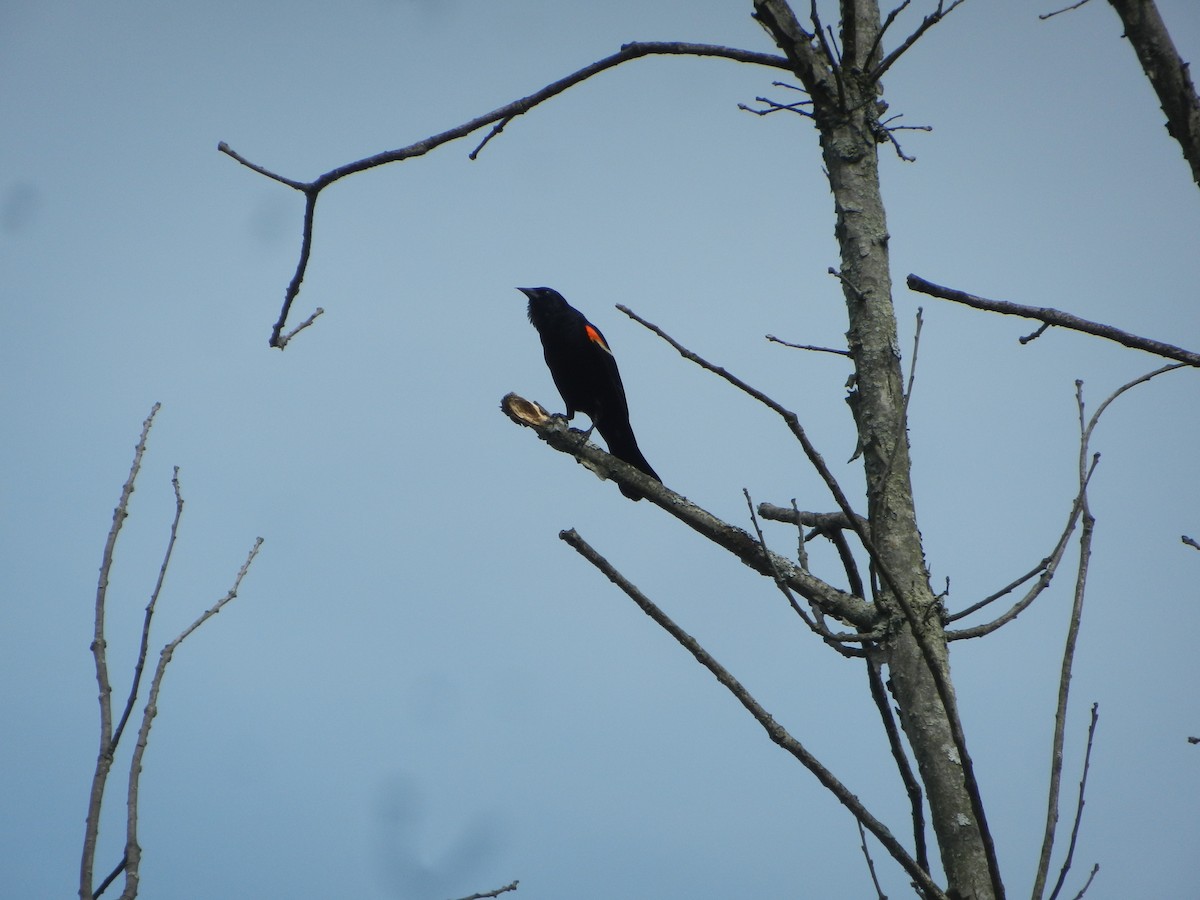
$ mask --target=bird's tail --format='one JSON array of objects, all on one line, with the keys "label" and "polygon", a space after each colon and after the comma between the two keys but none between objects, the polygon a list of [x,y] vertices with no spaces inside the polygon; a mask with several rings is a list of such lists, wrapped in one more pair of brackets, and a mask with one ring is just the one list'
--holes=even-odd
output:
[{"label": "bird's tail", "polygon": [[[614,423],[597,423],[596,428],[604,439],[610,453],[625,462],[633,466],[661,483],[661,479],[650,465],[640,450],[631,427],[622,421]],[[625,496],[633,500],[640,500],[644,495],[634,488],[621,485],[620,490]]]}]

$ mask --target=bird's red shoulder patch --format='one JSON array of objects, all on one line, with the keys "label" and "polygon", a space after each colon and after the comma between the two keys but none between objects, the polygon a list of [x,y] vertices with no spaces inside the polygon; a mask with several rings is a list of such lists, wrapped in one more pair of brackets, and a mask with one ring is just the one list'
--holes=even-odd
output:
[{"label": "bird's red shoulder patch", "polygon": [[604,338],[597,328],[589,323],[584,327],[588,338],[606,352],[612,353]]}]

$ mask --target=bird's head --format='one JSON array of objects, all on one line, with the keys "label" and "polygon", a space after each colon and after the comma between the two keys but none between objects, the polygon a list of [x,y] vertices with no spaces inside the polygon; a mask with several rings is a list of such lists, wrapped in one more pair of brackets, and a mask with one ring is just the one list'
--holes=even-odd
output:
[{"label": "bird's head", "polygon": [[535,287],[531,288],[516,288],[526,295],[529,301],[528,308],[528,314],[530,319],[535,325],[561,311],[570,308],[565,299],[556,290],[546,287]]}]

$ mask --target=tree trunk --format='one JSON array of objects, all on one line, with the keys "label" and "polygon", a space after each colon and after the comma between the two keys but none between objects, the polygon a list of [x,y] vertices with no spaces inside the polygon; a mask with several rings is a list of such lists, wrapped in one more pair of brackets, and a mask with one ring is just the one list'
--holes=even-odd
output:
[{"label": "tree trunk", "polygon": [[[857,425],[866,478],[869,532],[882,582],[877,602],[888,611],[893,627],[880,648],[890,671],[890,685],[925,788],[950,895],[968,900],[999,900],[999,884],[993,884],[984,834],[967,788],[955,733],[957,709],[950,681],[947,646],[937,601],[930,587],[913,500],[903,387],[891,285],[886,217],[879,182],[877,145],[887,137],[878,121],[881,107],[875,82],[866,74],[879,60],[878,48],[872,52],[881,24],[876,0],[845,0],[842,4],[842,62],[836,67],[819,48],[818,33],[805,34],[786,3],[756,0],[757,15],[789,57],[810,96],[836,212],[835,234],[840,248],[841,278],[849,319],[848,344],[855,364],[856,382],[848,400]],[[940,688],[930,665],[940,674]]]}]

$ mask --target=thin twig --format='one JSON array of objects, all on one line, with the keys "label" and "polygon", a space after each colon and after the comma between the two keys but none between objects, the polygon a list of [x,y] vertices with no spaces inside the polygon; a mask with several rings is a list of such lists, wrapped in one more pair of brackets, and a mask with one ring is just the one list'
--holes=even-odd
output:
[{"label": "thin twig", "polygon": [[172,482],[176,503],[176,511],[170,528],[168,541],[155,585],[145,611],[139,650],[130,691],[119,723],[115,729],[111,743],[114,751],[118,745],[137,698],[148,650],[151,622],[172,555],[184,506],[179,479],[179,467],[175,466]]},{"label": "thin twig", "polygon": [[1079,1],[1066,7],[1055,10],[1049,13],[1039,14],[1038,18],[1044,21],[1063,13],[1069,12],[1078,9],[1087,4],[1091,0],[1077,0]]},{"label": "thin twig", "polygon": [[[913,348],[908,381],[903,399],[902,412],[899,421],[903,423],[908,422],[908,416],[911,398],[915,384],[915,376],[918,358],[920,338],[923,326],[923,308],[918,307],[916,315],[913,342]],[[901,448],[907,445],[907,436],[902,427],[894,442],[893,448],[883,475],[879,480],[884,483],[890,478]]]},{"label": "thin twig", "polygon": [[1058,806],[1062,772],[1063,752],[1071,675],[1084,602],[1095,521],[1088,507],[1086,489],[1089,470],[1088,455],[1088,442],[1092,429],[1087,427],[1081,382],[1077,382],[1077,401],[1080,423],[1079,475],[1082,523],[1079,542],[1079,557],[1074,597],[1062,659],[1054,731],[1052,742],[1050,780],[1047,795],[1047,812],[1042,845],[1031,900],[1042,900],[1059,817]]},{"label": "thin twig", "polygon": [[317,307],[313,313],[299,325],[280,338],[275,346],[280,349],[284,348],[291,339],[295,337],[298,333],[312,325],[325,311],[322,307]]},{"label": "thin twig", "polygon": [[1076,381],[1076,394],[1080,431],[1079,471],[1082,523],[1079,560],[1074,600],[1062,662],[1051,759],[1051,771],[1046,826],[1032,896],[1033,900],[1040,900],[1044,891],[1058,819],[1058,801],[1061,778],[1062,756],[1071,671],[1082,611],[1095,520],[1088,509],[1086,489],[1095,457],[1089,468],[1087,455],[1091,438],[1104,413],[1115,400],[1129,390],[1163,373],[1179,368],[1183,364],[1171,364],[1145,374],[1121,386],[1104,400],[1090,418],[1086,418],[1081,381]]},{"label": "thin twig", "polygon": [[880,664],[876,656],[868,652],[867,659],[867,670],[871,695],[879,713],[893,758],[910,802],[916,860],[923,870],[929,871],[924,814],[924,800],[922,788],[913,771],[904,748],[882,676]]},{"label": "thin twig", "polygon": [[878,900],[889,900],[884,893],[876,874],[875,867],[866,842],[866,834],[861,822],[856,822],[860,838],[860,844]]},{"label": "thin twig", "polygon": [[[1042,594],[1054,578],[1079,519],[1082,509],[1082,493],[1074,499],[1065,527],[1052,553],[1033,572],[986,598],[949,617],[947,621],[957,620],[982,608],[1010,591],[1033,575],[1040,573],[1037,581],[1026,594],[1004,613],[993,620],[978,626],[947,632],[947,639],[952,641],[985,636],[1014,620]],[[1098,454],[1092,461],[1087,477],[1089,482],[1099,461]]]},{"label": "thin twig", "polygon": [[495,137],[502,133],[505,127],[512,119],[512,117],[506,117],[495,124],[491,130],[468,156],[471,161],[475,161],[486,145]]},{"label": "thin twig", "polygon": [[[794,498],[790,509],[767,503],[759,503],[758,514],[765,519],[793,524],[800,528],[807,526],[814,529],[813,536],[821,535],[833,543],[843,564],[847,577],[850,591],[854,596],[866,597],[862,580],[857,564],[845,534],[846,530],[853,530],[844,513],[814,513],[797,509]],[[865,519],[859,518],[865,526]]]},{"label": "thin twig", "polygon": [[799,524],[800,513],[795,498],[791,498],[791,502],[792,508],[796,515],[797,521],[797,561],[803,569],[809,570],[809,558],[807,550],[807,542],[803,525]]},{"label": "thin twig", "polygon": [[1027,306],[1011,302],[985,299],[968,293],[934,284],[918,276],[910,274],[907,279],[907,285],[912,290],[982,310],[1033,319],[1110,340],[1130,348],[1137,349],[1193,366],[1200,366],[1200,354],[1163,342],[1138,336],[1114,327],[1090,321],[1053,308]]},{"label": "thin twig", "polygon": [[1095,732],[1098,721],[1098,703],[1093,703],[1087,737],[1085,754],[1080,781],[1075,815],[1072,827],[1067,854],[1062,866],[1054,888],[1048,900],[1056,900],[1064,883],[1071,866],[1080,828],[1085,801],[1085,793]]},{"label": "thin twig", "polygon": [[127,864],[127,857],[123,856],[121,860],[100,884],[92,895],[93,900],[100,897],[116,878],[124,871]]},{"label": "thin twig", "polygon": [[[946,619],[947,623],[959,620],[985,607],[995,601],[1005,596],[1039,574],[1044,574],[1053,561],[1053,556],[1043,559],[1031,570],[985,598],[957,612],[947,615]],[[1068,536],[1073,528],[1073,518],[1069,520],[1068,528],[1064,530],[1064,534]],[[1060,538],[1060,544],[1055,546],[1065,546],[1065,539]]]},{"label": "thin twig", "polygon": [[937,8],[934,12],[924,17],[920,25],[894,50],[889,54],[871,71],[869,76],[871,81],[878,81],[898,59],[920,39],[927,31],[964,2],[966,0],[953,0],[948,7],[944,7],[944,0],[939,0]]},{"label": "thin twig", "polygon": [[515,880],[509,884],[491,891],[473,894],[460,899],[463,900],[486,900],[486,898],[494,898],[499,896],[504,893],[518,890],[519,880]]},{"label": "thin twig", "polygon": [[1043,322],[1035,331],[1027,335],[1018,338],[1018,342],[1022,345],[1029,344],[1043,335],[1051,326],[1047,323]]},{"label": "thin twig", "polygon": [[774,555],[767,547],[748,489],[742,488],[755,532],[765,557],[772,562],[772,579],[793,610],[813,633],[818,635],[828,645],[847,658],[864,657],[864,651],[860,648],[845,646],[844,640],[863,642],[873,639],[873,635],[860,634],[850,635],[837,635],[830,632],[821,619],[811,616],[796,599],[780,572],[773,564]]},{"label": "thin twig", "polygon": [[763,708],[738,680],[689,635],[584,540],[575,530],[560,531],[559,537],[575,550],[625,593],[653,620],[679,643],[725,687],[765,730],[771,740],[795,758],[819,780],[884,847],[898,864],[912,877],[931,900],[948,900],[944,892],[907,852],[882,822],[875,818],[855,795]]},{"label": "thin twig", "polygon": [[787,341],[770,334],[765,335],[766,341],[777,343],[791,348],[810,351],[827,353],[849,357],[851,356],[850,351],[836,348],[829,348],[811,345],[798,344]]},{"label": "thin twig", "polygon": [[107,668],[105,626],[107,590],[118,536],[128,513],[128,506],[146,447],[149,431],[162,404],[155,403],[143,424],[128,477],[123,487],[103,553],[96,595],[92,650],[97,678],[100,713],[100,734],[98,755],[89,797],[81,862],[79,893],[81,900],[90,900],[93,896],[93,870],[101,807],[107,778],[113,762],[111,687]]},{"label": "thin twig", "polygon": [[738,109],[761,117],[782,111],[790,111],[808,118],[814,118],[813,113],[801,107],[812,105],[810,101],[799,101],[789,104],[782,104],[762,96],[756,96],[754,101],[766,105],[766,109],[755,109],[743,103],[737,104]]},{"label": "thin twig", "polygon": [[158,713],[158,699],[166,669],[179,646],[206,621],[217,614],[236,597],[241,584],[263,543],[260,536],[254,542],[229,591],[198,617],[174,639],[165,645],[161,651],[156,669],[151,681],[137,740],[130,763],[127,800],[126,844],[126,888],[122,898],[136,897],[140,875],[140,863],[141,849],[137,841],[139,788],[144,756],[153,720]]},{"label": "thin twig", "polygon": [[881,43],[887,31],[901,12],[910,4],[911,0],[904,0],[901,4],[889,12],[878,32],[876,34],[873,43],[869,52],[865,58],[867,62],[874,58],[879,51]]},{"label": "thin twig", "polygon": [[1079,892],[1075,896],[1072,900],[1081,900],[1091,885],[1100,867],[1098,863],[1095,863],[1085,883]]}]

